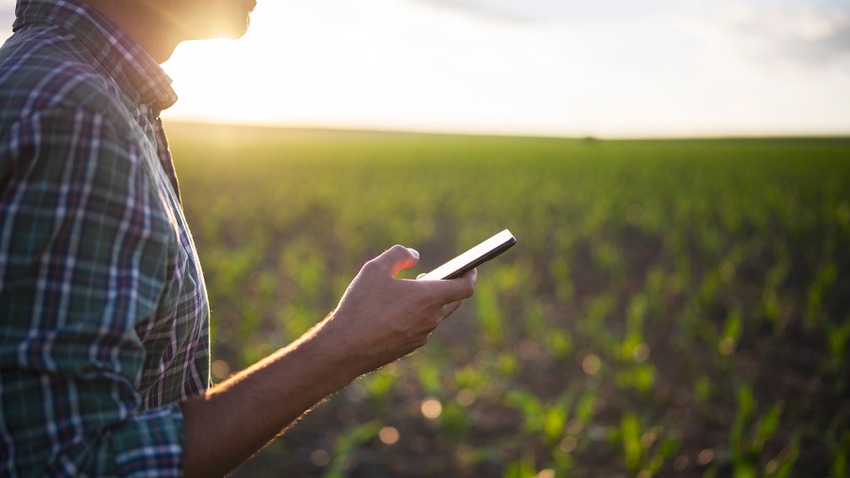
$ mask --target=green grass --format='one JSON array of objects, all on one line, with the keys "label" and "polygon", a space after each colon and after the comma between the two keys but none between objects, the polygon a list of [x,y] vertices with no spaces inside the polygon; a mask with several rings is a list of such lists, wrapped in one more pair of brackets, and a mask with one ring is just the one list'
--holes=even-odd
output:
[{"label": "green grass", "polygon": [[[245,128],[168,124],[187,212],[199,249],[212,303],[215,371],[218,380],[291,341],[330,311],[361,264],[397,242],[420,250],[422,264],[402,275],[411,278],[501,229],[511,228],[519,245],[481,269],[476,295],[437,331],[425,349],[356,382],[324,403],[240,470],[236,476],[598,476],[602,474],[702,476],[847,476],[850,412],[846,367],[850,350],[850,138],[823,138],[611,141]],[[440,403],[439,416],[424,417],[422,408]],[[399,441],[381,440],[380,430],[397,430]]]}]

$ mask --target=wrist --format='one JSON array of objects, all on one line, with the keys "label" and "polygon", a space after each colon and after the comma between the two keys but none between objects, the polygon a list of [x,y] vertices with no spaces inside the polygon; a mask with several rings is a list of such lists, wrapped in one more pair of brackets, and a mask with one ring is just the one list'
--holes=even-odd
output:
[{"label": "wrist", "polygon": [[324,384],[328,387],[327,393],[332,393],[346,386],[365,371],[361,371],[360,351],[353,345],[349,335],[335,327],[333,322],[336,312],[331,312],[326,318],[300,337],[299,339],[282,350],[282,353],[290,354],[294,357],[300,357],[303,362],[312,364]]},{"label": "wrist", "polygon": [[369,346],[368,340],[364,340],[364,331],[351,325],[359,322],[362,328],[364,322],[338,309],[333,311],[302,338],[305,343],[309,342],[310,346],[319,357],[331,365],[332,370],[329,375],[342,384],[339,388],[342,388],[358,377],[385,365],[386,359],[375,346]]}]

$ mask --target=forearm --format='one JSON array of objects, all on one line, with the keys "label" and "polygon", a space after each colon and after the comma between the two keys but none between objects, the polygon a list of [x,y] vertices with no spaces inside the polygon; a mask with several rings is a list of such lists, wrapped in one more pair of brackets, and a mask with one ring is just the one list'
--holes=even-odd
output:
[{"label": "forearm", "polygon": [[415,263],[419,254],[400,246],[394,246],[364,266],[346,291],[335,311],[296,342],[260,362],[210,391],[206,396],[187,401],[182,404],[185,426],[184,469],[186,476],[222,476],[239,465],[327,395],[345,386],[358,376],[404,356],[424,345],[435,328],[460,305],[460,301],[472,295],[477,274],[475,269],[462,278],[449,281],[411,281],[394,279],[395,273]]},{"label": "forearm", "polygon": [[185,427],[184,464],[185,476],[222,476],[238,466],[299,418],[303,414],[328,395],[345,386],[358,376],[360,368],[351,357],[346,357],[342,343],[325,331],[324,322],[293,343],[214,388],[204,396],[182,403]]}]

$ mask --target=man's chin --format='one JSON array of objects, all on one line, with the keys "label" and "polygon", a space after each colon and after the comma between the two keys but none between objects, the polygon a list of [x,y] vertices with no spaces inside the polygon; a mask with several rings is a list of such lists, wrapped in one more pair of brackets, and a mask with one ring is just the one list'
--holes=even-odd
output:
[{"label": "man's chin", "polygon": [[223,25],[210,29],[204,37],[204,38],[215,39],[238,39],[244,36],[247,32],[249,25],[249,20],[246,20],[243,24],[237,25]]},{"label": "man's chin", "polygon": [[250,15],[256,7],[256,0],[244,0],[242,3],[243,8],[240,12],[240,16],[244,19],[239,25],[231,30],[232,36],[229,38],[240,38],[247,33],[251,20]]},{"label": "man's chin", "polygon": [[229,15],[223,15],[217,18],[207,21],[191,36],[196,39],[209,39],[213,38],[224,39],[238,39],[245,35],[250,24],[250,15],[256,5],[256,0],[244,0],[240,2]]}]

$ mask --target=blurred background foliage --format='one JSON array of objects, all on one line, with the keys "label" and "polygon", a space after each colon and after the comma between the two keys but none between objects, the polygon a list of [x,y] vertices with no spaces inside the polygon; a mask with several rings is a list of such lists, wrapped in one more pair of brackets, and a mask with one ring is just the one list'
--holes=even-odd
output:
[{"label": "blurred background foliage", "polygon": [[517,247],[482,268],[476,294],[434,334],[430,343],[416,354],[361,378],[317,408],[233,475],[238,476],[485,476],[502,477],[609,476],[847,476],[850,447],[850,400],[847,371],[850,329],[850,138],[614,140],[463,136],[168,124],[186,210],[200,253],[212,305],[213,371],[216,382],[293,340],[330,312],[362,264],[397,242],[420,250],[421,263],[400,277],[414,277],[507,226],[519,238]]}]

